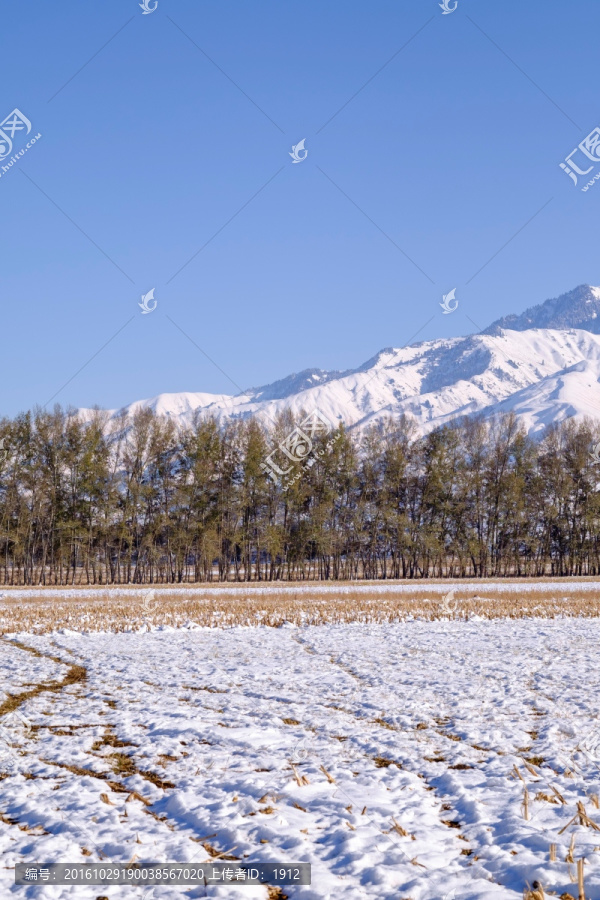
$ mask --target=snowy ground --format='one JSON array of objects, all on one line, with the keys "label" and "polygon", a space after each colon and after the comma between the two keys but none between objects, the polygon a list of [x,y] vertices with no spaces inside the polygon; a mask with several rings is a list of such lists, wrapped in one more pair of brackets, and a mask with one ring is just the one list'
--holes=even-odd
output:
[{"label": "snowy ground", "polygon": [[[600,822],[600,772],[597,760],[599,619],[415,622],[394,625],[164,630],[143,634],[65,634],[0,638],[0,895],[39,898],[143,897],[143,887],[14,887],[15,862],[92,862],[97,861],[202,862],[220,851],[238,859],[312,863],[312,886],[283,889],[289,898],[375,898],[419,900],[521,898],[525,885],[538,879],[549,892],[577,894],[574,860],[585,858],[586,897],[600,898],[600,833],[589,822]],[[152,900],[175,897],[268,898],[266,887],[180,888],[155,887]],[[590,818],[568,825],[578,811],[579,801]],[[17,712],[6,711],[15,695],[23,696]],[[549,862],[550,844],[557,844],[556,862]]]},{"label": "snowy ground", "polygon": [[214,599],[220,595],[245,596],[257,594],[272,595],[339,595],[364,593],[371,594],[412,594],[425,591],[431,594],[445,594],[451,590],[464,591],[472,588],[475,593],[488,592],[519,595],[543,591],[561,596],[577,593],[599,593],[600,583],[596,578],[591,580],[563,578],[555,581],[551,579],[520,580],[466,579],[454,581],[450,580],[368,581],[362,580],[337,583],[315,582],[288,582],[206,583],[164,584],[156,585],[106,585],[66,587],[50,586],[20,587],[0,586],[0,597],[8,602],[17,602],[21,600],[49,596],[53,599],[93,599],[105,594],[113,598],[143,597],[150,590],[158,598],[175,594],[184,595],[189,594]]}]

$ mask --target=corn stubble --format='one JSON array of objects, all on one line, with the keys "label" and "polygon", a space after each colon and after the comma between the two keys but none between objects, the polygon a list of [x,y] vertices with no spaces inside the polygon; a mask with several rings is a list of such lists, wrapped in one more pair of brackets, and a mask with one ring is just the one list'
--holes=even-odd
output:
[{"label": "corn stubble", "polygon": [[98,588],[91,597],[66,597],[51,588],[41,588],[39,594],[24,598],[7,590],[0,602],[0,633],[30,632],[47,633],[64,628],[87,632],[105,631],[118,632],[161,626],[181,627],[190,622],[205,627],[221,627],[257,625],[279,627],[286,622],[302,625],[346,624],[350,623],[379,624],[403,621],[413,616],[425,620],[465,621],[474,615],[485,619],[541,617],[551,619],[559,616],[595,618],[600,616],[600,590],[569,594],[566,582],[564,596],[558,596],[555,588],[548,590],[540,583],[539,589],[522,594],[490,590],[481,598],[470,586],[454,592],[452,613],[444,607],[443,596],[419,586],[409,593],[380,593],[376,589],[325,595],[305,590],[299,595],[287,591],[266,593],[249,586],[245,594],[231,593],[222,587],[165,591],[157,596],[155,609],[148,613],[143,606],[143,595],[133,587],[130,595],[114,594],[110,588]]}]

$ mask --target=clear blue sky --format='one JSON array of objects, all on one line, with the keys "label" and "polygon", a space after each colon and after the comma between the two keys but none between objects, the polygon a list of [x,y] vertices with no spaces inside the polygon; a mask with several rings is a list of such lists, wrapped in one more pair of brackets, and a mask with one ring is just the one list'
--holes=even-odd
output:
[{"label": "clear blue sky", "polygon": [[[159,0],[155,13],[143,15],[137,0],[33,2],[6,4],[2,12],[3,52],[0,119],[18,107],[44,136],[0,179],[2,295],[1,415],[43,404],[123,326],[129,323],[55,398],[64,405],[114,407],[165,391],[237,392],[235,387],[174,325],[185,331],[241,388],[263,384],[308,367],[353,369],[385,346],[470,332],[494,319],[585,283],[600,284],[598,240],[600,184],[581,194],[558,165],[600,121],[597,86],[600,4],[595,0],[525,3],[514,0],[459,0],[456,12],[444,16],[436,0],[327,1]],[[452,287],[461,304],[454,315],[442,316],[438,303]],[[136,303],[154,287],[158,310],[144,317]],[[287,152],[304,137],[309,157],[295,165]]]}]

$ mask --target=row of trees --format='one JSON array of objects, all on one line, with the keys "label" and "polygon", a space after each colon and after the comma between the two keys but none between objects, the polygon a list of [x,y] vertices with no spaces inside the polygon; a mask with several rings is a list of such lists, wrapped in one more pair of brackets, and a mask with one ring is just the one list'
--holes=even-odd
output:
[{"label": "row of trees", "polygon": [[356,436],[339,426],[333,437],[321,426],[313,429],[303,446],[290,413],[282,414],[269,431],[255,420],[227,422],[201,418],[185,429],[144,409],[130,419],[109,420],[101,411],[86,420],[57,408],[52,412],[39,411],[0,421],[0,582],[7,584],[133,583],[271,580],[600,574],[600,467],[592,455],[600,434],[596,424],[569,422],[550,428],[539,443],[529,439],[511,414],[488,421],[469,417],[418,439],[409,420],[389,420]]}]

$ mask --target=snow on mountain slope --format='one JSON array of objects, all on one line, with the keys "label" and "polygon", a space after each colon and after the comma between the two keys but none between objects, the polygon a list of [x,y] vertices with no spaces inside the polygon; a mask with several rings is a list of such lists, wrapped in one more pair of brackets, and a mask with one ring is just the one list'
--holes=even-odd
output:
[{"label": "snow on mountain slope", "polygon": [[126,408],[128,413],[132,414],[141,408],[151,408],[159,415],[174,418],[184,419],[192,416],[196,409],[208,408],[214,404],[224,405],[232,399],[227,395],[221,395],[206,393],[180,392],[181,393],[161,394],[152,399],[136,401]]},{"label": "snow on mountain slope", "polygon": [[563,332],[546,329],[534,329],[524,332],[503,332],[498,336],[480,335],[463,339],[459,346],[446,351],[442,358],[430,360],[432,368],[421,384],[420,392],[367,417],[370,421],[388,414],[397,415],[404,413],[415,419],[421,432],[426,432],[458,416],[483,411],[489,412],[503,400],[510,409],[510,398],[524,389],[536,385],[557,372],[586,360],[600,372],[600,337],[585,331],[572,330]]},{"label": "snow on mountain slope", "polygon": [[[520,317],[512,316],[499,321],[479,335],[423,342],[399,349],[387,348],[355,370],[334,373],[312,368],[236,396],[201,393],[173,393],[135,402],[118,412],[131,414],[145,406],[180,423],[190,422],[195,412],[222,420],[257,416],[267,424],[286,408],[296,414],[318,409],[334,423],[343,422],[348,428],[361,428],[391,415],[395,417],[405,414],[415,420],[419,433],[426,433],[460,415],[515,410],[530,432],[538,435],[548,423],[572,417],[600,417],[600,334],[596,334],[596,318],[600,324],[600,289],[583,285],[568,294],[525,311]],[[570,321],[581,323],[580,328],[567,325]],[[514,325],[514,330],[500,325],[509,322]],[[535,327],[541,321],[547,327]]]},{"label": "snow on mountain slope", "polygon": [[277,399],[261,400],[253,391],[237,396],[186,393],[166,394],[133,403],[125,411],[131,414],[143,407],[150,407],[158,413],[182,422],[190,421],[195,410],[221,419],[258,415],[267,423],[286,408],[296,413],[318,409],[334,423],[342,421],[349,427],[360,427],[389,416],[407,415],[414,419],[420,432],[424,433],[460,415],[514,409],[531,431],[538,432],[547,423],[573,416],[600,416],[600,336],[581,330],[530,329],[522,332],[503,331],[498,335],[482,335],[426,342],[398,350],[386,349],[360,369]]},{"label": "snow on mountain slope", "polygon": [[539,436],[549,424],[560,422],[572,417],[580,419],[585,416],[595,419],[600,419],[600,367],[597,361],[583,361],[543,379],[538,383],[526,388],[490,409],[485,414],[513,410],[518,416],[530,434]]}]

